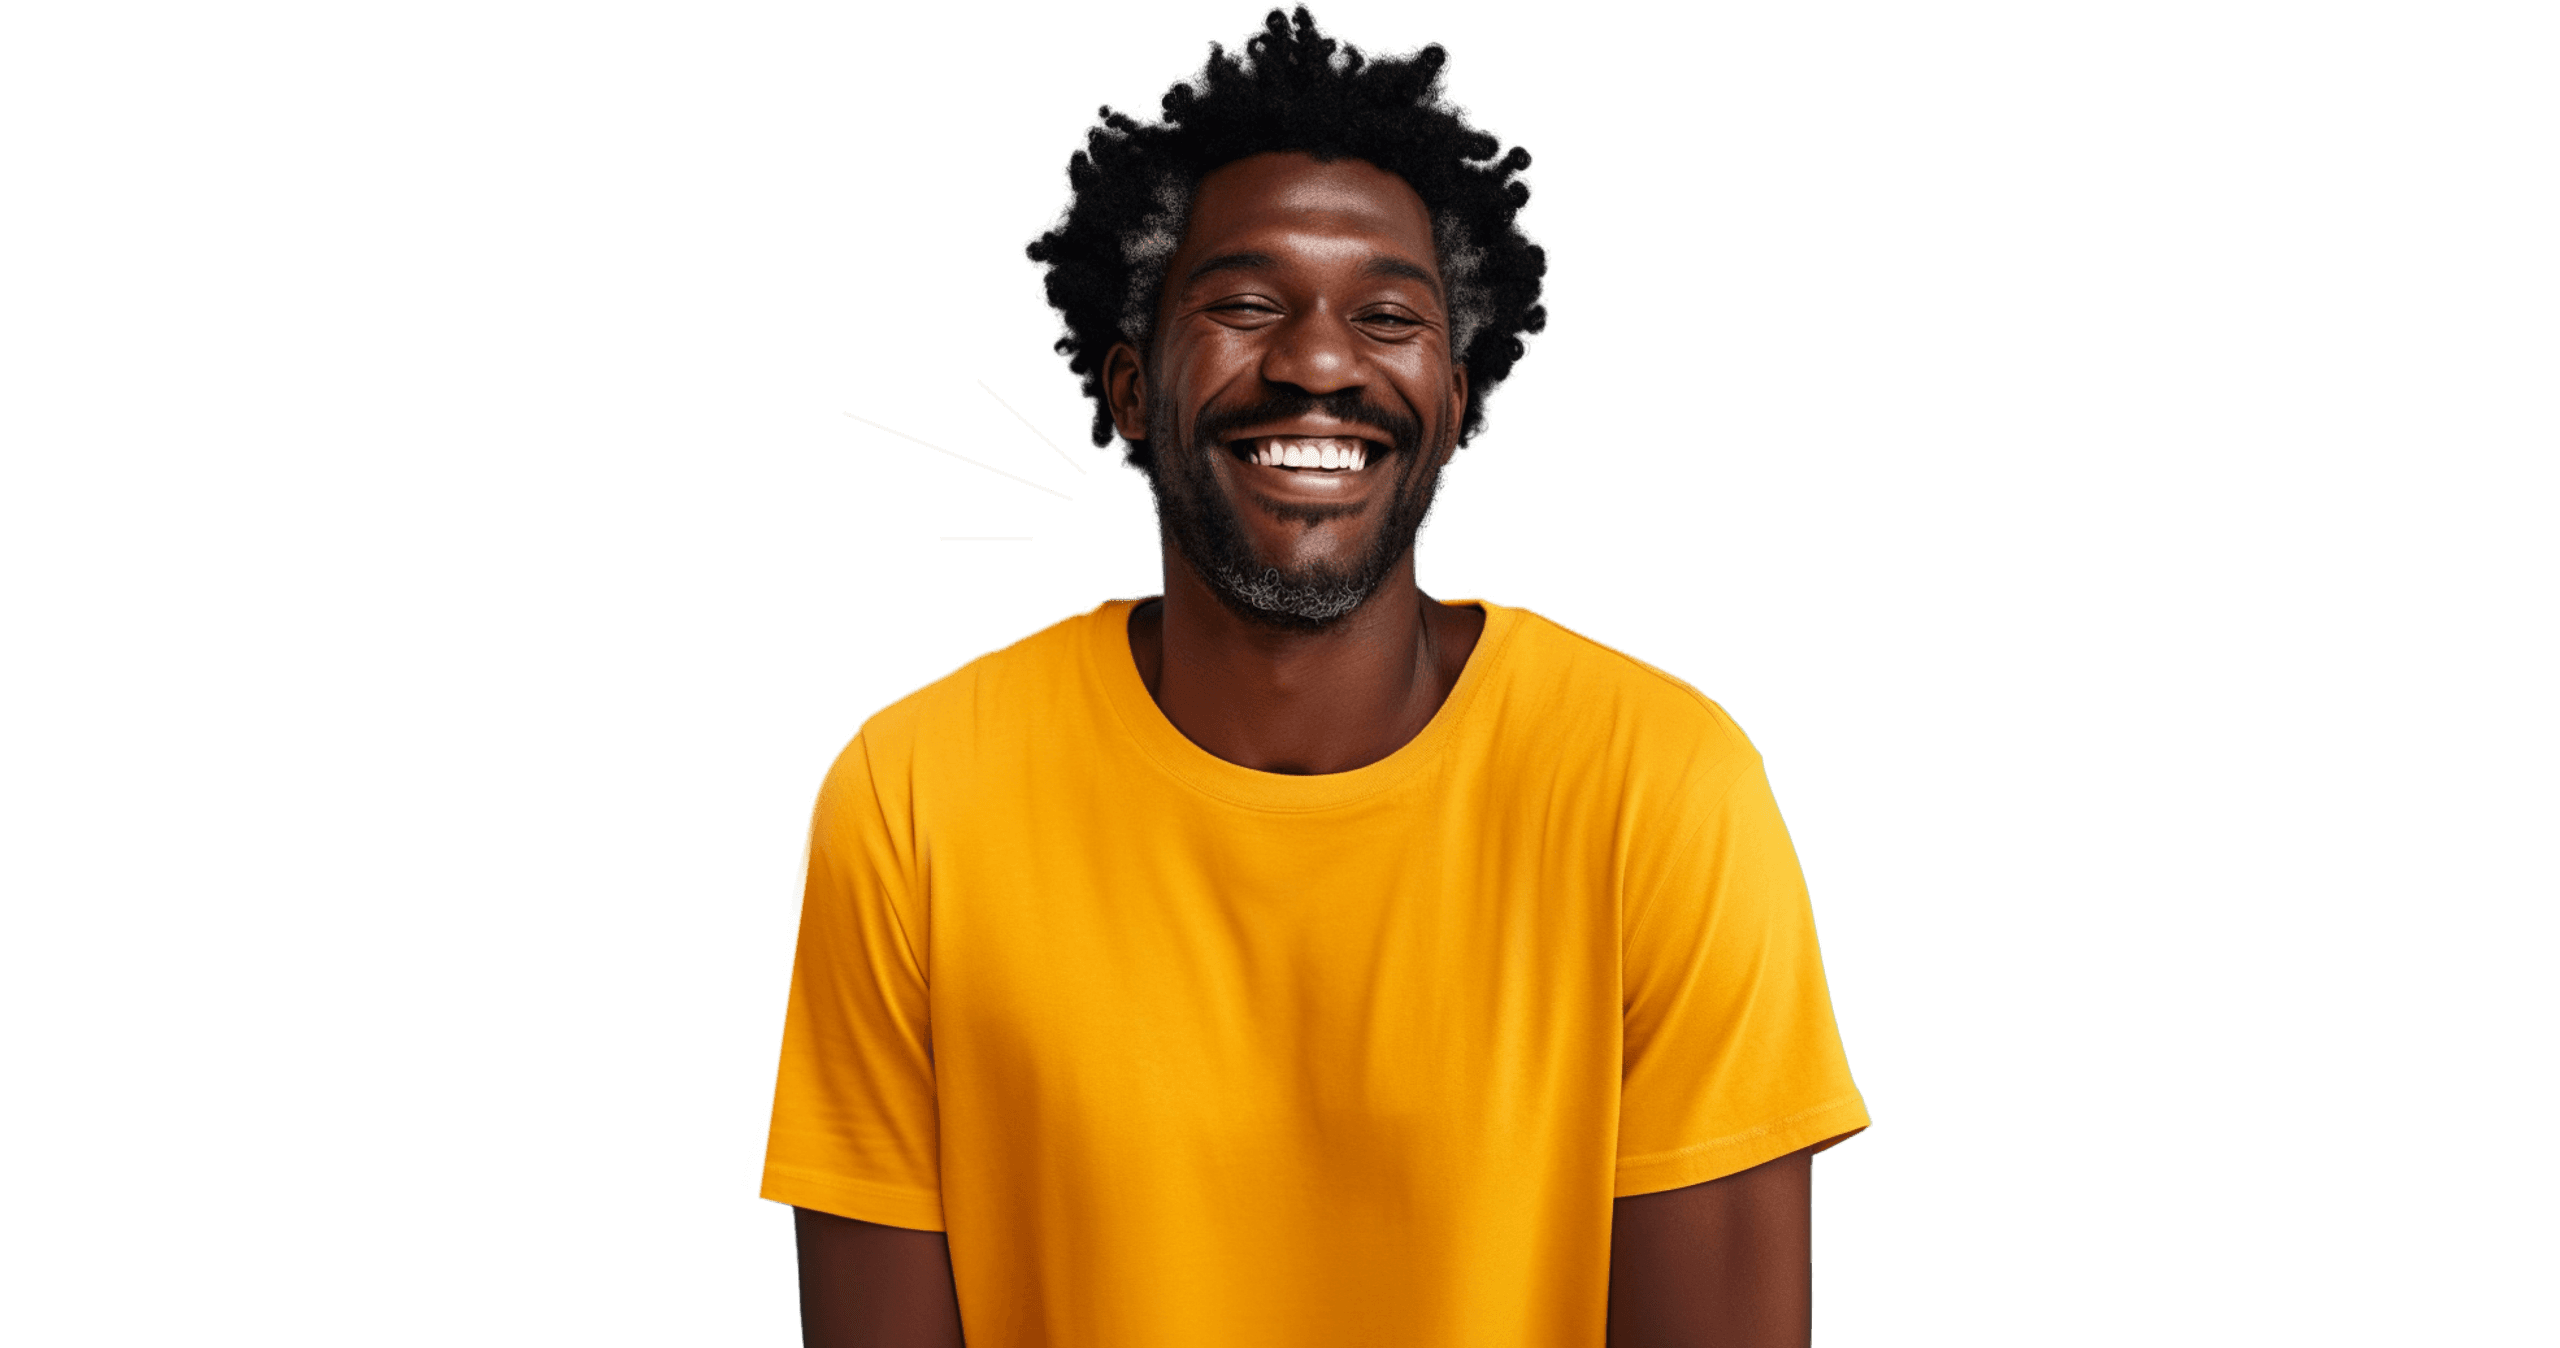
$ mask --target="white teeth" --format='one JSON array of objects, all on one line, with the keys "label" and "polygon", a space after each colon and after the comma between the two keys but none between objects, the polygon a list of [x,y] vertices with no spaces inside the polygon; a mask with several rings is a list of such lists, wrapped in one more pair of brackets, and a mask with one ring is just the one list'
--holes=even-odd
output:
[{"label": "white teeth", "polygon": [[1264,466],[1359,471],[1365,467],[1366,446],[1355,440],[1273,439],[1261,441],[1251,457],[1254,463]]}]

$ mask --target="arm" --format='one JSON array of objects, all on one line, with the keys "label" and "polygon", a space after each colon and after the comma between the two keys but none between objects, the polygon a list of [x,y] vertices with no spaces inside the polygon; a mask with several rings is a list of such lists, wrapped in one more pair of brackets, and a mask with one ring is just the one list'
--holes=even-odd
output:
[{"label": "arm", "polygon": [[947,1239],[943,1232],[908,1229],[859,1221],[803,1208],[794,1208],[805,1348],[964,1348]]},{"label": "arm", "polygon": [[1738,1173],[1682,1188],[1621,1198],[1614,1204],[1607,1348],[1803,1348],[1811,1342],[1810,1156],[1841,1139],[1835,1138]]}]

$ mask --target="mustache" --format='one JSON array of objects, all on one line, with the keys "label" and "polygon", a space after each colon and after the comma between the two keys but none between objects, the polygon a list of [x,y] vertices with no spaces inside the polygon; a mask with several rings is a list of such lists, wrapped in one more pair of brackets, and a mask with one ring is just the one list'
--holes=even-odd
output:
[{"label": "mustache", "polygon": [[1192,431],[1194,443],[1212,446],[1223,444],[1233,432],[1256,425],[1319,414],[1330,419],[1369,428],[1385,435],[1394,450],[1410,452],[1419,446],[1424,430],[1418,418],[1372,402],[1362,388],[1351,387],[1315,395],[1301,390],[1279,390],[1245,405],[1204,410]]}]

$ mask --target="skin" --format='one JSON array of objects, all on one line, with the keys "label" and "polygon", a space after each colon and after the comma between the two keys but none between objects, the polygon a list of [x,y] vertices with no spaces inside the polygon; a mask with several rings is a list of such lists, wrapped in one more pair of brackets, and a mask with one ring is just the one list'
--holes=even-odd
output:
[{"label": "skin", "polygon": [[947,1240],[943,1233],[875,1224],[802,1208],[794,1208],[804,1343],[810,1348],[961,1348],[964,1342]]},{"label": "skin", "polygon": [[[1321,395],[1353,386],[1423,424],[1422,450],[1377,461],[1385,437],[1374,428],[1311,415],[1240,429],[1243,435],[1355,436],[1373,442],[1371,466],[1355,476],[1329,477],[1249,466],[1224,453],[1209,456],[1214,478],[1260,558],[1273,565],[1350,567],[1381,525],[1395,478],[1427,479],[1452,456],[1467,394],[1466,373],[1452,358],[1428,210],[1404,181],[1358,160],[1321,164],[1302,154],[1268,154],[1236,162],[1204,178],[1181,246],[1169,261],[1155,329],[1154,369],[1125,342],[1106,355],[1103,380],[1120,434],[1180,453],[1199,414],[1215,406],[1247,406],[1279,386]],[[1133,614],[1130,642],[1141,676],[1170,721],[1201,748],[1243,766],[1280,773],[1332,773],[1376,762],[1418,734],[1447,696],[1483,628],[1482,610],[1438,605],[1419,589],[1408,550],[1369,602],[1317,633],[1257,624],[1229,610],[1168,540],[1164,544],[1164,597]],[[1151,373],[1181,417],[1174,426],[1151,425]],[[1310,504],[1351,512],[1310,524],[1303,515]]]},{"label": "skin", "polygon": [[[1421,446],[1348,475],[1291,474],[1208,449],[1210,477],[1265,565],[1349,567],[1378,531],[1394,482],[1422,483],[1452,456],[1469,389],[1451,351],[1428,210],[1404,180],[1363,162],[1271,153],[1228,164],[1202,181],[1182,244],[1168,264],[1150,354],[1123,343],[1105,358],[1105,389],[1119,432],[1164,454],[1194,452],[1189,428],[1211,409],[1253,406],[1278,388],[1322,394],[1351,387],[1424,427]],[[1330,774],[1374,763],[1412,739],[1446,700],[1482,630],[1483,610],[1436,604],[1417,585],[1409,548],[1368,602],[1319,631],[1291,630],[1258,623],[1229,609],[1168,538],[1164,545],[1164,597],[1134,611],[1128,635],[1139,673],[1169,720],[1202,749],[1251,769]],[[1838,1137],[1736,1174],[1679,1189],[1615,1200],[1607,1340],[1610,1348],[1793,1348],[1810,1343],[1810,1157]],[[805,1341],[812,1348],[945,1348],[962,1342],[947,1242],[941,1233],[904,1230],[800,1210],[798,1232]],[[1309,416],[1235,433],[1382,439],[1373,428]],[[1152,424],[1168,408],[1177,424]]]},{"label": "skin", "polygon": [[1607,1348],[1777,1348],[1811,1343],[1810,1193],[1812,1155],[1846,1138],[1846,1134],[1732,1175],[1678,1189],[1617,1199],[1613,1206]]}]

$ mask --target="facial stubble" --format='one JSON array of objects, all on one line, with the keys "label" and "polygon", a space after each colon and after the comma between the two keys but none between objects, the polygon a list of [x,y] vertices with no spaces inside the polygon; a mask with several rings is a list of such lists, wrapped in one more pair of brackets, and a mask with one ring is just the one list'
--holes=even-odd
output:
[{"label": "facial stubble", "polygon": [[[1322,395],[1285,390],[1248,407],[1205,411],[1185,442],[1161,439],[1152,447],[1147,472],[1163,534],[1226,608],[1250,622],[1289,630],[1320,631],[1349,615],[1372,597],[1414,545],[1436,495],[1440,455],[1423,462],[1424,431],[1419,421],[1368,402],[1358,388]],[[1257,555],[1237,511],[1272,507],[1232,503],[1219,489],[1211,456],[1228,454],[1224,432],[1320,412],[1334,419],[1376,428],[1390,435],[1391,452],[1373,457],[1363,471],[1394,471],[1398,476],[1381,523],[1360,556],[1345,568],[1315,563],[1285,567]],[[1364,512],[1372,506],[1284,507],[1274,512],[1304,528]],[[1174,407],[1160,395],[1150,402],[1150,425],[1169,428],[1179,424]]]}]

